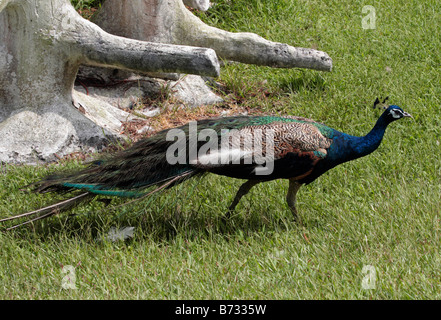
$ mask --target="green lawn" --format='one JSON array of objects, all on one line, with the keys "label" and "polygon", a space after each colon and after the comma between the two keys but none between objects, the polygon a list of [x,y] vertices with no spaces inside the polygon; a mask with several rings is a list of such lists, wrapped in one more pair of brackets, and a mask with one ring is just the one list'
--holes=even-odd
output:
[{"label": "green lawn", "polygon": [[[311,117],[348,134],[363,135],[369,131],[380,114],[371,107],[376,96],[390,96],[389,102],[400,106],[414,116],[414,120],[405,119],[391,125],[380,148],[370,156],[341,165],[298,191],[298,207],[304,226],[295,224],[285,202],[287,181],[276,181],[258,185],[242,200],[230,222],[223,225],[222,218],[242,181],[212,175],[190,181],[140,203],[112,210],[97,201],[30,227],[0,233],[0,299],[441,299],[440,240],[441,198],[441,8],[436,0],[355,1],[235,0],[217,0],[210,12],[197,14],[208,23],[232,31],[254,32],[271,40],[302,47],[313,47],[326,52],[333,58],[334,67],[330,73],[307,70],[289,70],[234,64],[222,67],[220,81],[226,85],[228,93],[242,98],[245,106],[269,113]],[[55,196],[28,194],[19,189],[61,167],[78,167],[79,163],[69,162],[36,167],[0,165],[0,218],[28,211],[52,202]],[[134,238],[123,242],[102,241],[111,227],[135,226]],[[370,3],[376,10],[376,29],[362,29],[362,7]],[[75,289],[62,289],[63,269],[68,264],[75,268]],[[363,279],[372,273],[363,273],[365,265],[375,268],[376,280],[371,290],[363,288]],[[267,90],[269,95],[255,94]],[[123,203],[119,198],[111,204]]]}]

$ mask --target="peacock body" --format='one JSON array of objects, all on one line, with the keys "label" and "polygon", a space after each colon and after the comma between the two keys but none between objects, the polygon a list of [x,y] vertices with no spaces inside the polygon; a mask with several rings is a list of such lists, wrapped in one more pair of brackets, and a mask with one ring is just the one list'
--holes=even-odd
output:
[{"label": "peacock body", "polygon": [[[78,192],[74,197],[63,202],[22,215],[18,217],[36,214],[45,214],[30,221],[45,217],[99,195],[127,197],[142,197],[165,188],[169,188],[197,175],[212,173],[229,177],[247,180],[239,189],[229,209],[233,210],[243,196],[257,183],[278,179],[289,179],[287,203],[295,217],[297,216],[295,205],[296,194],[301,185],[310,183],[329,170],[342,163],[368,155],[379,147],[389,123],[410,115],[397,106],[392,104],[383,112],[370,132],[366,135],[361,137],[349,135],[307,118],[291,116],[244,116],[209,119],[187,124],[177,128],[165,130],[151,137],[139,141],[125,150],[93,162],[87,168],[73,172],[63,172],[49,176],[35,184],[35,192]],[[258,170],[269,165],[271,170]],[[260,143],[257,148],[256,140]]]}]

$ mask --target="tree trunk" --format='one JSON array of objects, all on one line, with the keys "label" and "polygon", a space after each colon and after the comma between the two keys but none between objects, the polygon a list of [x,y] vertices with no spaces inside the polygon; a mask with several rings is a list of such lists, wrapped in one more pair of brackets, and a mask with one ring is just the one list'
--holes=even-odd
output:
[{"label": "tree trunk", "polygon": [[[94,22],[108,32],[116,35],[139,40],[184,45],[205,47],[214,49],[219,58],[245,63],[281,68],[306,68],[324,71],[330,71],[332,67],[332,59],[324,52],[311,49],[293,47],[286,44],[269,41],[255,34],[242,32],[237,33],[229,32],[206,25],[183,5],[185,4],[198,9],[207,10],[210,4],[208,0],[106,0],[99,11],[93,18]],[[154,78],[162,78],[168,80],[169,86],[174,89],[170,93],[189,107],[220,102],[222,98],[214,94],[201,77],[195,76],[181,76],[177,74],[156,74],[148,74]],[[115,73],[111,70],[95,70],[102,75],[99,79],[125,79],[127,73]],[[112,87],[108,89],[110,95],[119,88]],[[93,87],[91,94],[95,94]]]},{"label": "tree trunk", "polygon": [[0,0],[0,138],[0,161],[9,162],[34,162],[53,159],[56,153],[59,156],[81,149],[89,151],[100,147],[107,142],[109,137],[115,137],[119,122],[129,116],[114,108],[99,109],[92,118],[100,123],[102,127],[91,121],[87,116],[100,102],[87,99],[82,94],[75,94],[75,102],[72,98],[72,91],[76,75],[80,64],[118,68],[141,72],[164,72],[193,73],[202,75],[215,76],[219,75],[219,65],[214,51],[210,49],[152,43],[124,38],[106,33],[100,28],[78,15],[68,0]]},{"label": "tree trunk", "polygon": [[[109,33],[129,38],[153,42],[205,47],[214,49],[220,58],[245,63],[281,68],[306,68],[324,71],[330,71],[332,67],[332,60],[325,52],[304,48],[297,48],[284,44],[269,41],[255,34],[242,32],[238,33],[229,32],[206,25],[186,8],[181,0],[106,0],[93,21]],[[199,1],[207,8],[208,1]],[[186,4],[197,1],[185,0]]]}]

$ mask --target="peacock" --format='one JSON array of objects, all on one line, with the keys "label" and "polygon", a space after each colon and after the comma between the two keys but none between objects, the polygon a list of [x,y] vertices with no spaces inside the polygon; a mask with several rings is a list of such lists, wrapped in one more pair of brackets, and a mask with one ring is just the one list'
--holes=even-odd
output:
[{"label": "peacock", "polygon": [[[114,196],[140,199],[164,189],[172,187],[194,177],[209,173],[246,180],[239,188],[229,208],[226,217],[233,211],[241,199],[257,184],[277,179],[289,179],[286,201],[295,219],[299,219],[296,208],[296,196],[300,187],[310,183],[329,170],[340,164],[368,155],[378,148],[389,124],[399,119],[412,116],[396,105],[386,106],[370,132],[364,136],[354,136],[332,129],[324,124],[307,118],[296,116],[240,116],[206,119],[175,128],[162,131],[150,137],[142,139],[126,149],[100,158],[88,164],[85,168],[74,171],[56,173],[48,176],[32,185],[33,191],[41,193],[52,192],[69,193],[70,197],[66,200],[34,211],[7,218],[0,221],[29,217],[27,221],[12,228],[53,215],[99,196]],[[374,107],[380,103],[377,97]]]}]

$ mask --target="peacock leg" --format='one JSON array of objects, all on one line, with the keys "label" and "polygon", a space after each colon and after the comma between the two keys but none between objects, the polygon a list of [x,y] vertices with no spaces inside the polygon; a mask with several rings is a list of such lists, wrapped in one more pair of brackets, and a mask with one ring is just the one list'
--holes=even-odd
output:
[{"label": "peacock leg", "polygon": [[296,195],[298,191],[301,186],[301,184],[296,181],[292,179],[289,179],[289,185],[288,192],[286,197],[287,203],[289,207],[290,208],[295,220],[299,219],[295,205],[296,203]]},{"label": "peacock leg", "polygon": [[232,203],[229,208],[229,210],[226,215],[226,218],[229,218],[231,213],[232,213],[242,197],[248,193],[252,187],[259,183],[261,181],[253,180],[249,180],[247,181],[241,185]]}]

